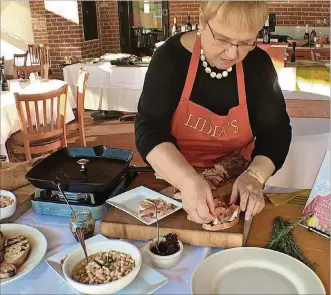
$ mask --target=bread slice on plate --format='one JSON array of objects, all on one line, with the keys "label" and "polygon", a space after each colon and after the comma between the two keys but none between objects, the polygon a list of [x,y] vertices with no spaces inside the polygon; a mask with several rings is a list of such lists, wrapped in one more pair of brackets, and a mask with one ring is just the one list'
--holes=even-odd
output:
[{"label": "bread slice on plate", "polygon": [[0,250],[4,250],[3,249],[5,245],[5,238],[2,232],[0,230]]},{"label": "bread slice on plate", "polygon": [[12,277],[16,275],[16,272],[17,270],[15,265],[4,262],[0,264],[0,279],[4,279]]},{"label": "bread slice on plate", "polygon": [[9,237],[8,237],[6,241],[6,245],[7,247],[20,242],[27,240],[27,238],[25,236],[21,235],[13,235]]},{"label": "bread slice on plate", "polygon": [[1,264],[4,260],[5,243],[5,239],[1,231],[0,232],[0,262]]},{"label": "bread slice on plate", "polygon": [[4,258],[6,263],[12,264],[16,266],[18,268],[27,260],[30,250],[31,246],[30,243],[27,238],[22,235],[16,235],[8,238],[6,245],[5,253]]}]

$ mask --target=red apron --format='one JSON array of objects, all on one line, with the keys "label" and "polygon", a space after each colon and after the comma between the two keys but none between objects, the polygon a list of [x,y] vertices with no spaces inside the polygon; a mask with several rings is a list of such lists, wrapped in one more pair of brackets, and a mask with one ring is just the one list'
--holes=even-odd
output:
[{"label": "red apron", "polygon": [[[219,162],[224,157],[242,153],[249,161],[253,147],[253,136],[250,125],[247,107],[243,68],[242,63],[236,64],[237,81],[237,85],[239,100],[239,105],[230,109],[227,116],[220,116],[212,112],[205,108],[190,101],[190,97],[197,71],[200,57],[201,41],[200,37],[197,37],[192,54],[184,88],[181,97],[179,104],[172,119],[171,126],[171,133],[176,138],[180,151],[191,165],[197,167],[211,167]],[[220,104],[222,99],[220,96]]]}]

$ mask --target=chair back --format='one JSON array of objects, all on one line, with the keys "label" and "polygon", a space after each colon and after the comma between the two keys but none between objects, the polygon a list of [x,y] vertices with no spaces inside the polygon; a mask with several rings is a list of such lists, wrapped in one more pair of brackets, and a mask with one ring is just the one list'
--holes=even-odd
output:
[{"label": "chair back", "polygon": [[36,44],[28,44],[28,53],[31,65],[41,65],[40,46]]},{"label": "chair back", "polygon": [[27,61],[28,51],[26,53],[22,54],[14,54],[13,63],[14,66],[20,67],[25,66],[27,65]]},{"label": "chair back", "polygon": [[77,85],[77,105],[78,113],[84,113],[84,101],[87,83],[88,77],[89,75],[87,71],[82,67],[82,69],[81,67],[78,74]]},{"label": "chair back", "polygon": [[15,93],[16,106],[18,111],[21,128],[24,136],[24,145],[34,141],[45,140],[56,137],[66,137],[66,129],[65,129],[67,102],[67,84],[56,90],[39,94],[23,94]]},{"label": "chair back", "polygon": [[43,65],[49,65],[50,67],[50,55],[49,50],[50,52],[50,47],[48,46],[43,46],[41,47],[40,48],[40,64]]},{"label": "chair back", "polygon": [[84,121],[84,115],[85,111],[84,106],[85,95],[87,84],[88,77],[89,75],[87,71],[82,68],[81,67],[78,74],[77,87],[77,117],[78,127],[80,135],[80,142],[82,146],[86,146],[85,134]]}]

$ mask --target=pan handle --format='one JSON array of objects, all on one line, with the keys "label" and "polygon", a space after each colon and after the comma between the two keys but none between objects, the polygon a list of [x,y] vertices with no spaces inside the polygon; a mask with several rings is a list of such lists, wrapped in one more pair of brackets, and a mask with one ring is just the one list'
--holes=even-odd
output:
[{"label": "pan handle", "polygon": [[128,168],[128,172],[153,172],[153,173],[155,172],[152,167],[147,166],[145,167],[140,167],[132,166]]}]

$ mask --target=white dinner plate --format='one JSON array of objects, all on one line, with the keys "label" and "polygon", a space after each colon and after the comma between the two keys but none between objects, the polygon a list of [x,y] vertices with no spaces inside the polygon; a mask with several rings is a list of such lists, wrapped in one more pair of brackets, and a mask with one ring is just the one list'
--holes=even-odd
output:
[{"label": "white dinner plate", "polygon": [[191,282],[191,291],[193,295],[200,294],[325,294],[324,286],[316,274],[308,267],[296,259],[282,253],[262,248],[235,248],[222,251],[210,256],[199,264],[192,275]]},{"label": "white dinner plate", "polygon": [[44,235],[38,230],[32,227],[26,225],[18,224],[0,224],[0,230],[6,238],[12,235],[17,235],[15,234],[23,235],[29,240],[31,247],[30,253],[28,258],[26,262],[19,268],[17,274],[11,278],[5,279],[0,279],[0,286],[5,284],[10,283],[22,277],[32,271],[43,259],[46,253],[47,249],[47,241]]},{"label": "white dinner plate", "polygon": [[156,218],[142,217],[139,216],[139,202],[146,199],[155,199],[160,198],[166,201],[166,202],[174,204],[176,207],[175,209],[162,216],[158,216],[159,221],[160,220],[173,213],[181,209],[183,204],[175,200],[143,186],[139,186],[139,187],[123,193],[107,200],[107,203],[131,215],[147,225],[150,225],[156,222]]},{"label": "white dinner plate", "polygon": [[[151,267],[143,263],[142,263],[141,267],[137,276],[132,283],[123,289],[114,294],[123,294],[127,295],[132,294],[151,294],[167,283],[168,283],[169,279]],[[77,242],[77,244],[58,253],[47,259],[46,262],[61,278],[65,280],[62,270],[61,259],[65,258],[67,254],[71,252],[78,247],[82,247]],[[107,241],[108,239],[99,233],[98,235],[86,240],[86,244],[93,243],[91,242]],[[72,288],[73,294],[79,294],[79,292]]]}]

